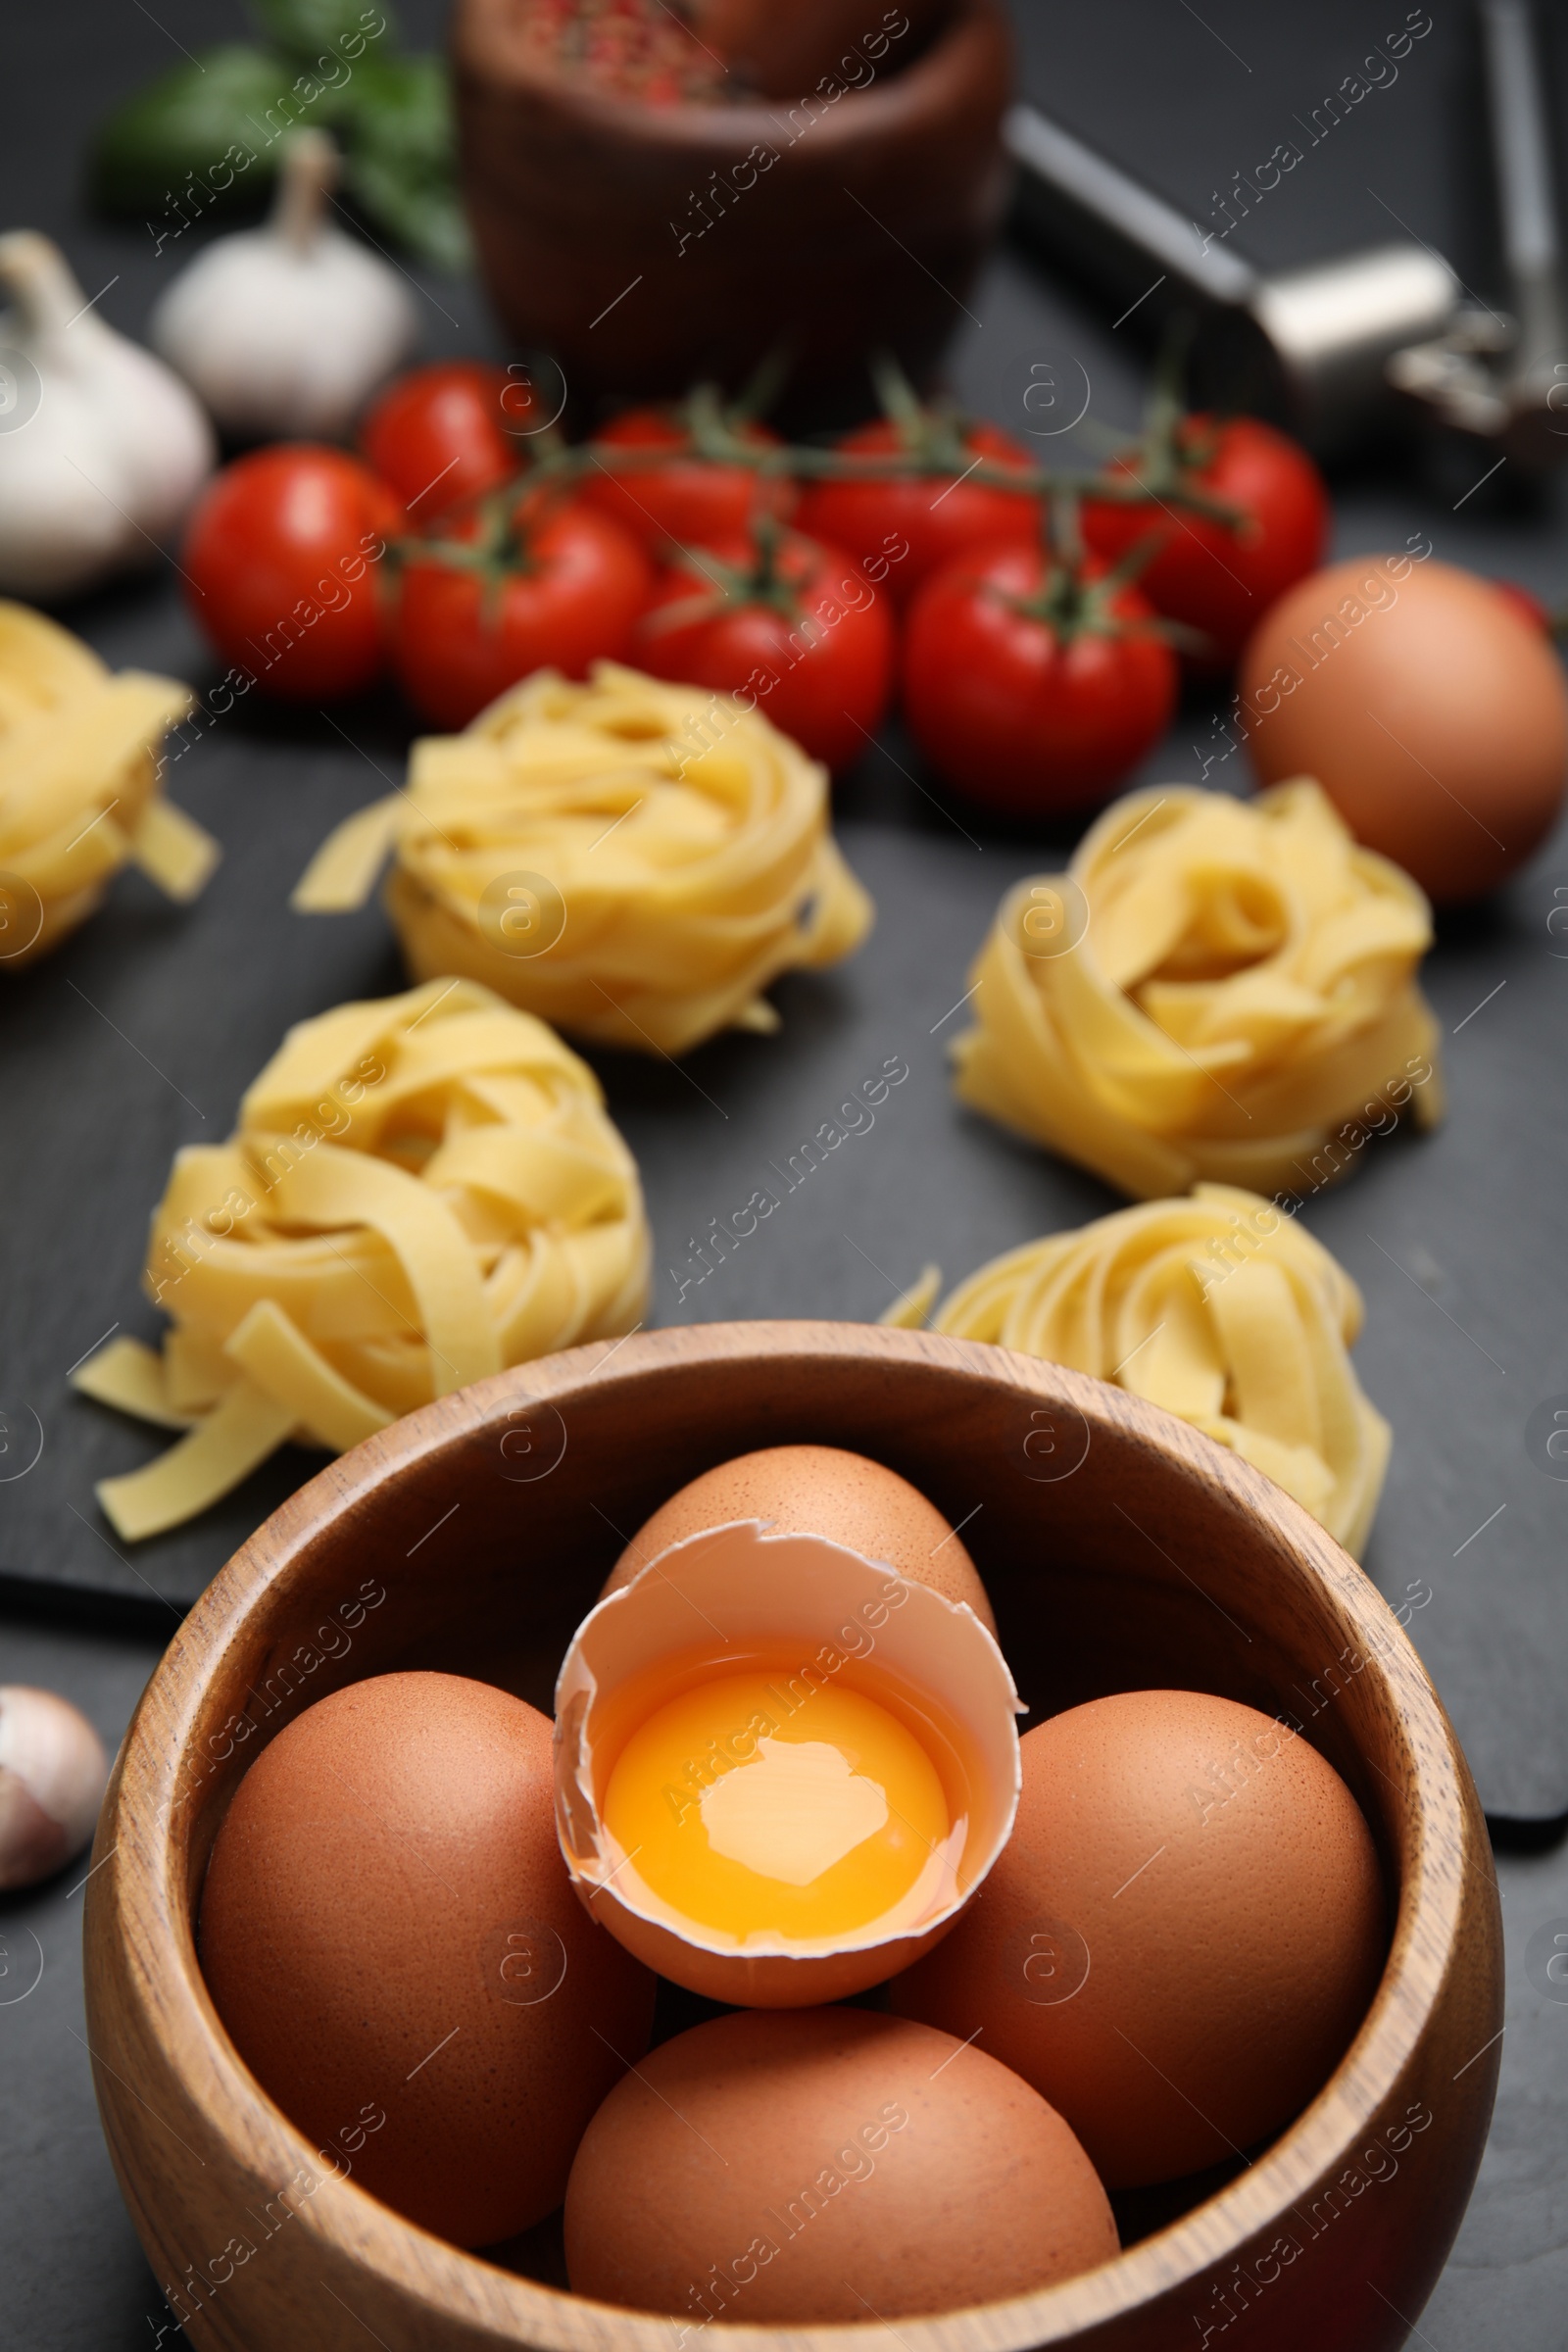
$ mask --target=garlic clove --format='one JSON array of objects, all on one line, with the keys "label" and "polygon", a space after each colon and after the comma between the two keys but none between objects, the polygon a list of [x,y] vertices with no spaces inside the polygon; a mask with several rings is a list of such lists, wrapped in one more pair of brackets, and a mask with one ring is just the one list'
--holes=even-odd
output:
[{"label": "garlic clove", "polygon": [[31,1885],[58,1870],[91,1839],[107,1783],[109,1763],[98,1734],[76,1707],[49,1690],[24,1686],[0,1687],[0,1891]]},{"label": "garlic clove", "polygon": [[343,437],[369,394],[395,370],[416,340],[417,322],[411,297],[393,270],[327,218],[326,205],[338,167],[337,149],[323,132],[311,130],[294,134],[284,152],[273,210],[265,226],[217,239],[182,271],[155,308],[149,329],[155,346],[195,389],[224,431],[234,437]]},{"label": "garlic clove", "polygon": [[40,394],[33,414],[0,438],[0,592],[40,601],[79,592],[118,570],[149,563],[181,521],[217,459],[211,428],[198,404],[172,370],[98,318],[56,245],[33,231],[0,235],[0,291],[11,299],[0,332],[38,372]]}]

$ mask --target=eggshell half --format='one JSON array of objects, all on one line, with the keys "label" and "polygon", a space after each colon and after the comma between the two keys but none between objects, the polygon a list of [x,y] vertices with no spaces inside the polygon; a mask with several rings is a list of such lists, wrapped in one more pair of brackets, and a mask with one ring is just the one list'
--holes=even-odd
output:
[{"label": "eggshell half", "polygon": [[673,1544],[712,1527],[748,1519],[760,1520],[777,1533],[820,1535],[971,1608],[993,1636],[997,1629],[989,1599],[970,1555],[947,1520],[915,1487],[884,1465],[857,1452],[820,1446],[791,1446],[762,1449],[722,1462],[679,1490],[651,1516],[623,1551],[604,1589],[602,1598],[628,1583],[644,1564]]},{"label": "eggshell half", "polygon": [[1349,1789],[1305,1739],[1256,1710],[1207,1693],[1153,1690],[1109,1696],[1072,1709],[1032,1730],[1022,1741],[1023,1791],[1013,1837],[972,1909],[946,1942],[891,1987],[894,2009],[961,2036],[980,2032],[991,2055],[1014,2068],[1065,2116],[1110,2187],[1173,2180],[1249,2148],[1280,2132],[1322,2086],[1351,2040],[1375,1990],[1386,1947],[1384,1902],[1371,1836]]},{"label": "eggshell half", "polygon": [[573,1899],[553,1828],[550,1723],[524,1701],[484,1683],[419,1671],[371,1678],[324,1698],[287,1725],[243,1777],[215,1845],[200,1912],[200,1960],[217,2009],[241,2058],[332,2172],[346,2176],[415,2222],[466,2248],[490,2243],[530,2226],[559,2204],[579,2136],[606,2090],[648,2045],[655,1982]]},{"label": "eggshell half", "polygon": [[[885,1980],[945,1935],[1005,1843],[1015,1811],[1019,1780],[1016,1690],[995,1639],[970,1608],[815,1534],[771,1534],[755,1521],[708,1530],[666,1549],[595,1606],[568,1647],[556,1691],[557,1822],[562,1851],[584,1902],[627,1948],[675,1983],[715,1999],[767,2007],[796,2006],[837,1999]],[[867,1661],[956,1729],[971,1799],[893,1924],[884,1919],[853,1936],[807,1941],[755,1934],[744,1941],[685,1919],[648,1886],[602,1821],[600,1809],[614,1762],[631,1728],[625,1693],[643,1690],[659,1660],[684,1661],[704,1632],[734,1648],[788,1643],[805,1668],[854,1683],[856,1665]]]},{"label": "eggshell half", "polygon": [[871,2012],[833,2007],[789,2014],[732,2013],[666,2041],[613,2090],[587,2129],[568,2183],[564,2224],[568,2277],[576,2293],[642,2311],[670,2314],[692,2331],[711,2317],[738,2324],[861,2323],[954,2310],[1028,2293],[1111,2259],[1119,2249],[1109,2204],[1086,2155],[1061,2118],[1008,2068],[941,2033]]}]

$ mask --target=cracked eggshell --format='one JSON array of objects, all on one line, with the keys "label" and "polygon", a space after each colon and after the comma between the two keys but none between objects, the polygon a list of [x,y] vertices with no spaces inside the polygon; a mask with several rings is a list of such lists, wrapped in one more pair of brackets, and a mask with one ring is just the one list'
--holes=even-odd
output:
[{"label": "cracked eggshell", "polygon": [[997,1630],[989,1598],[968,1551],[948,1521],[917,1488],[883,1464],[861,1454],[831,1446],[801,1445],[765,1448],[726,1460],[687,1484],[654,1513],[623,1551],[600,1597],[626,1586],[649,1558],[702,1531],[750,1517],[770,1524],[775,1533],[822,1536],[969,1607],[993,1636]]},{"label": "cracked eggshell", "polygon": [[[565,1654],[556,1692],[556,1817],[561,1847],[580,1898],[626,1948],[669,1980],[709,1997],[753,2007],[783,2008],[834,2001],[884,1981],[931,1948],[955,1924],[1006,1843],[1021,1788],[1016,1715],[1024,1710],[995,1638],[973,1609],[817,1534],[775,1534],[750,1519],[707,1530],[663,1550],[591,1611]],[[647,1886],[603,1822],[600,1808],[615,1762],[632,1731],[675,1690],[705,1647],[715,1672],[724,1671],[713,1638],[739,1653],[798,1645],[802,1665],[858,1684],[857,1666],[869,1661],[878,1677],[923,1714],[933,1752],[967,1797],[947,1841],[896,1911],[853,1935],[808,1939],[754,1935],[744,1941],[685,1918]],[[659,1668],[666,1660],[671,1681],[661,1687]]]}]

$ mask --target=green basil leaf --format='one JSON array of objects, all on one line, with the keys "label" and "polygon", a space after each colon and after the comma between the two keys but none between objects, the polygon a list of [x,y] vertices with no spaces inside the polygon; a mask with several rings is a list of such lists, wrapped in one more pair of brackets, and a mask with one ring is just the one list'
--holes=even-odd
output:
[{"label": "green basil leaf", "polygon": [[[200,210],[217,201],[231,210],[265,186],[275,168],[278,142],[295,104],[288,95],[294,76],[291,68],[258,48],[233,45],[209,50],[190,64],[177,66],[124,103],[100,126],[89,155],[89,181],[94,202],[113,214],[159,216],[182,195]],[[229,175],[223,190],[213,190],[213,176]]]},{"label": "green basil leaf", "polygon": [[433,54],[404,58],[368,60],[349,87],[345,125],[347,191],[368,219],[424,260],[455,272],[472,267],[467,228],[456,191],[455,146],[449,79],[444,60]]},{"label": "green basil leaf", "polygon": [[389,0],[250,0],[251,12],[276,48],[291,60],[308,67],[332,55],[354,60],[368,53],[368,46],[391,52],[398,46],[398,29]]}]

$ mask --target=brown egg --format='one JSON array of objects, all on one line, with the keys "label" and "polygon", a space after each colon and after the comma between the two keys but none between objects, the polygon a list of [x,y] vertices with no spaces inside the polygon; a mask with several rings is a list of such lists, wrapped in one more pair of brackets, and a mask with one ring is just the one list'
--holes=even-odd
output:
[{"label": "brown egg", "polygon": [[266,2090],[333,2167],[416,2222],[463,2246],[489,2244],[532,2225],[560,2202],[578,2139],[602,2096],[648,2044],[655,1980],[590,1919],[570,1888],[554,1831],[551,1722],[523,1701],[487,1684],[416,1671],[371,1678],[320,1700],[283,1730],[244,1776],[215,1844],[201,1906],[199,1948],[208,1986],[234,2045]]},{"label": "brown egg", "polygon": [[565,2256],[572,2289],[602,2301],[672,2316],[691,2332],[712,2320],[769,2325],[893,2320],[1020,2296],[1113,2258],[1119,2245],[1107,2199],[1084,2152],[1062,2120],[1007,2067],[939,2032],[865,2010],[832,2007],[784,2013],[731,2013],[665,2042],[612,2091],[585,2133],[565,2195]]},{"label": "brown egg", "polygon": [[1096,1700],[1052,1719],[1024,1737],[1022,1797],[1013,1836],[972,1906],[945,1941],[891,1986],[895,2009],[961,2036],[982,2032],[987,2052],[1017,2070],[1067,2119],[1109,2186],[1147,2184],[1198,2170],[1277,2133],[1319,2090],[1354,2035],[1377,1984],[1386,1945],[1383,1899],[1372,1840],[1353,1797],[1331,1766],[1287,1725],[1224,1698],[1183,1691],[1142,1691]]},{"label": "brown egg", "polygon": [[628,1584],[642,1566],[671,1544],[717,1525],[753,1518],[770,1522],[776,1533],[821,1535],[934,1590],[950,1600],[967,1603],[992,1634],[997,1630],[989,1599],[969,1554],[946,1519],[915,1487],[882,1464],[849,1450],[817,1446],[787,1446],[760,1450],[722,1462],[683,1487],[652,1514],[622,1553],[600,1597]]},{"label": "brown egg", "polygon": [[1240,711],[1254,768],[1265,785],[1305,774],[1318,778],[1359,842],[1400,864],[1437,903],[1463,902],[1492,890],[1525,861],[1552,827],[1568,781],[1568,691],[1550,642],[1485,579],[1439,562],[1400,556],[1357,557],[1308,576],[1270,609],[1245,650],[1239,674]]}]

